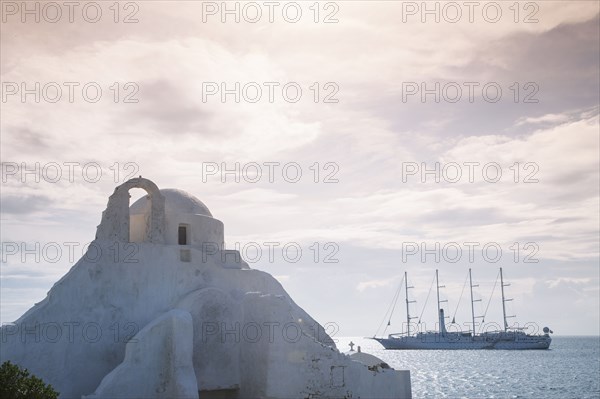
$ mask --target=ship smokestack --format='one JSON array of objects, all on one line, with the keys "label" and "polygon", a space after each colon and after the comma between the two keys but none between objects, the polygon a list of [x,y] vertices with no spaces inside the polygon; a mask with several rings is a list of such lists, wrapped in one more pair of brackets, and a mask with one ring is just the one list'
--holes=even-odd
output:
[{"label": "ship smokestack", "polygon": [[443,309],[439,309],[439,330],[442,336],[446,335],[446,332],[444,311]]}]

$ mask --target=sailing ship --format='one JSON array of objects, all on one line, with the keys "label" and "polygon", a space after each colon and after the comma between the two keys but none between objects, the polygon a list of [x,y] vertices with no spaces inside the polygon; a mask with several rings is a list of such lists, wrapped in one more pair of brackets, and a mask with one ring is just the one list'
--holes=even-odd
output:
[{"label": "sailing ship", "polygon": [[[552,340],[550,336],[552,332],[548,327],[543,327],[543,334],[528,334],[523,327],[509,327],[506,319],[515,316],[507,316],[505,303],[513,299],[505,299],[504,288],[511,284],[505,284],[503,279],[502,268],[499,273],[502,299],[503,323],[503,329],[479,333],[475,333],[476,319],[483,316],[476,317],[474,309],[473,288],[478,286],[473,284],[471,270],[469,268],[468,278],[470,287],[472,327],[468,332],[446,330],[444,310],[440,305],[444,301],[440,301],[439,289],[444,287],[439,285],[438,271],[436,270],[435,280],[437,289],[437,303],[439,326],[437,331],[417,331],[414,335],[411,329],[411,320],[416,318],[410,316],[409,304],[416,301],[409,300],[408,290],[413,287],[409,286],[406,271],[403,278],[406,298],[406,332],[389,334],[387,338],[371,338],[377,341],[387,349],[422,350],[441,349],[446,350],[469,349],[497,349],[514,350],[537,349],[548,349]],[[390,318],[399,295],[399,290],[394,299]]]}]

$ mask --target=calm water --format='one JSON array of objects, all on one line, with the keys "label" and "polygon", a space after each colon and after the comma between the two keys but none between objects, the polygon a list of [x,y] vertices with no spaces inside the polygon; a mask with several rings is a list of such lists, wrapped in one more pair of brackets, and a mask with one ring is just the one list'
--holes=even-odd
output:
[{"label": "calm water", "polygon": [[379,357],[395,369],[410,369],[411,375],[413,398],[523,398],[558,399],[581,398],[600,398],[600,337],[554,337],[549,350],[515,351],[488,351],[482,350],[466,351],[445,351],[385,350],[375,341],[357,337],[337,337],[337,346],[343,352],[348,351],[350,340],[361,346],[363,352],[367,352]]}]

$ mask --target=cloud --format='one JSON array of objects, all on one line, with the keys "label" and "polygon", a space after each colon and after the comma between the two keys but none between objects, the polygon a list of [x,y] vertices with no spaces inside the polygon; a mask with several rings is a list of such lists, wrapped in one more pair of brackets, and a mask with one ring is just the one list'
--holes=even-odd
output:
[{"label": "cloud", "polygon": [[561,277],[556,279],[546,281],[547,287],[551,289],[558,287],[562,285],[571,286],[586,286],[591,284],[591,278],[579,278],[565,277]]},{"label": "cloud", "polygon": [[394,280],[395,279],[384,279],[380,280],[375,280],[363,281],[359,283],[356,287],[356,289],[360,292],[362,292],[366,290],[389,286]]},{"label": "cloud", "polygon": [[49,198],[42,195],[20,196],[6,195],[8,196],[2,196],[1,203],[1,212],[4,214],[24,214],[35,213],[41,211],[45,211],[46,209],[52,202]]},{"label": "cloud", "polygon": [[11,143],[15,148],[21,151],[34,151],[39,152],[46,151],[50,146],[43,134],[39,131],[34,131],[24,126],[14,127],[15,128],[9,126],[4,133],[7,136],[13,139]]},{"label": "cloud", "polygon": [[[249,189],[237,191],[226,196],[225,200],[237,202],[239,201],[248,202],[255,202],[261,204],[276,202],[284,202],[298,198],[294,195],[281,193],[273,190],[257,188],[255,189]],[[250,176],[247,178],[255,178]]]},{"label": "cloud", "polygon": [[139,96],[144,100],[134,110],[121,115],[122,123],[131,123],[132,119],[144,121],[155,131],[163,132],[167,135],[177,135],[193,133],[203,136],[217,133],[209,129],[210,123],[210,115],[187,97],[185,88],[179,88],[172,82],[164,80],[144,81],[139,83],[140,91]]},{"label": "cloud", "polygon": [[569,119],[567,115],[563,114],[547,114],[540,117],[534,117],[522,118],[517,121],[517,126],[528,124],[540,124],[547,123],[556,124],[565,122]]}]

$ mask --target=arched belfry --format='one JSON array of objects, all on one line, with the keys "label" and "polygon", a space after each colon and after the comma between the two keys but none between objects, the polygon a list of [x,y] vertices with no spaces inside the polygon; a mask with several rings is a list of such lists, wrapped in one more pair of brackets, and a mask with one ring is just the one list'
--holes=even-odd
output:
[{"label": "arched belfry", "polygon": [[115,188],[114,193],[110,196],[106,210],[103,212],[101,222],[97,228],[96,239],[123,242],[130,242],[130,211],[129,207],[130,197],[129,190],[133,188],[140,188],[145,190],[148,194],[150,209],[148,214],[143,242],[149,242],[159,244],[165,244],[165,199],[156,184],[151,181],[141,177],[131,179]]},{"label": "arched belfry", "polygon": [[[192,250],[202,251],[206,255],[222,256],[225,268],[242,268],[244,265],[238,251],[225,249],[223,223],[214,217],[205,204],[197,198],[182,190],[166,188],[161,190],[151,181],[140,176],[124,183],[117,187],[109,198],[107,208],[102,214],[101,223],[97,228],[96,239],[101,241],[129,243],[146,243],[168,247],[176,247],[181,262],[192,262]],[[133,188],[141,188],[148,194],[140,197],[131,206],[129,191]]]}]

